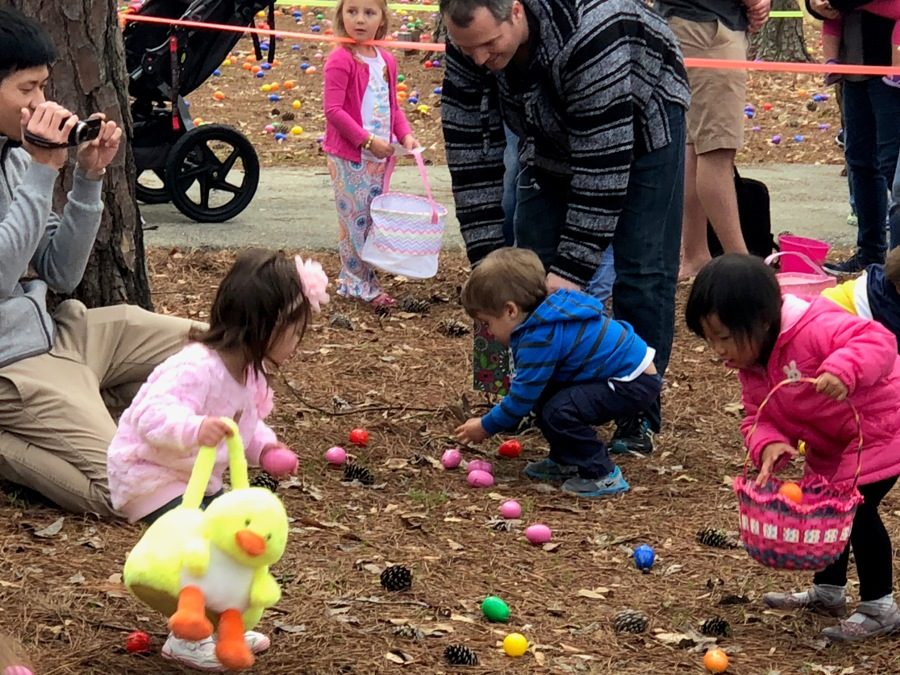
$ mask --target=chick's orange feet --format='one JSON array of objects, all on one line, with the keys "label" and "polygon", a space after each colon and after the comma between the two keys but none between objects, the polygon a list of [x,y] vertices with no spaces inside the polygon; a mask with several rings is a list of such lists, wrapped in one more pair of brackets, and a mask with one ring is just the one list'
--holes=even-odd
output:
[{"label": "chick's orange feet", "polygon": [[219,618],[216,651],[216,656],[223,666],[231,670],[242,670],[250,668],[254,663],[254,656],[244,637],[244,626],[241,613],[235,609],[229,609],[222,613]]},{"label": "chick's orange feet", "polygon": [[205,613],[205,599],[202,591],[194,586],[186,586],[179,594],[177,610],[169,619],[168,624],[171,631],[178,638],[193,641],[199,641],[209,637],[212,633],[213,627]]}]

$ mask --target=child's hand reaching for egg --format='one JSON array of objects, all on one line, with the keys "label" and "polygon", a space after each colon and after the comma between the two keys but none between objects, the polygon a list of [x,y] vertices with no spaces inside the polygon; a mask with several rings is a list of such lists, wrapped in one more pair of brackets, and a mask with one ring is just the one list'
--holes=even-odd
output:
[{"label": "child's hand reaching for egg", "polygon": [[848,394],[848,390],[845,384],[833,374],[825,372],[816,378],[815,385],[816,391],[836,401],[842,401],[846,399]]}]

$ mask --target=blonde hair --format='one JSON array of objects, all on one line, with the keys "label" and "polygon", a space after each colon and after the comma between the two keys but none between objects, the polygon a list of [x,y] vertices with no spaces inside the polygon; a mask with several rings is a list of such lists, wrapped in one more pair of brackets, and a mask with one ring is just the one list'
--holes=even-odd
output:
[{"label": "blonde hair", "polygon": [[900,246],[898,246],[889,251],[887,255],[884,267],[885,276],[889,281],[900,289]]},{"label": "blonde hair", "polygon": [[[349,37],[344,25],[343,16],[343,10],[346,0],[338,0],[335,9],[335,13],[332,25],[334,35],[342,37]],[[389,27],[390,15],[387,0],[376,0],[382,12],[382,18],[381,23],[376,31],[375,36],[375,40],[382,40],[387,35]],[[350,48],[354,45],[347,43],[340,43],[345,48]]]},{"label": "blonde hair", "polygon": [[533,251],[519,248],[504,247],[491,252],[472,272],[461,293],[461,302],[468,315],[474,318],[478,315],[500,316],[507,302],[513,302],[526,313],[532,312],[547,296],[546,273],[540,259]]}]

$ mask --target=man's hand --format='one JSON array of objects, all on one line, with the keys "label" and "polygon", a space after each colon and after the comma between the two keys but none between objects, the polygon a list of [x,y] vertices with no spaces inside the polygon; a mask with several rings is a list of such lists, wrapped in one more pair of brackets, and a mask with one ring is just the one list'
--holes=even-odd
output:
[{"label": "man's hand", "polygon": [[476,444],[485,440],[488,436],[482,425],[481,418],[471,418],[455,429],[456,437],[460,442],[468,444]]},{"label": "man's hand", "polygon": [[846,399],[848,394],[848,388],[840,379],[831,373],[825,372],[816,378],[815,383],[816,391],[836,401],[842,401]]},{"label": "man's hand", "polygon": [[814,14],[816,14],[826,19],[835,19],[839,17],[840,13],[832,7],[828,0],[810,0],[810,8]]},{"label": "man's hand", "polygon": [[77,153],[77,164],[85,172],[89,178],[98,178],[115,157],[119,149],[122,136],[122,130],[114,121],[105,121],[105,115],[96,112],[92,117],[104,120],[97,138],[79,146]]},{"label": "man's hand", "polygon": [[54,102],[46,101],[37,106],[33,111],[28,108],[21,108],[21,125],[23,132],[23,146],[31,156],[34,162],[47,165],[60,170],[66,163],[68,156],[67,148],[48,149],[39,147],[31,144],[24,139],[24,131],[53,143],[66,143],[71,129],[78,123],[78,117],[63,107]]},{"label": "man's hand", "polygon": [[768,19],[771,6],[771,0],[744,0],[749,26],[748,27],[750,32],[757,32],[764,26]]},{"label": "man's hand", "polygon": [[782,456],[786,454],[792,458],[797,456],[798,450],[785,443],[777,442],[767,445],[763,450],[760,472],[755,482],[757,486],[764,486],[772,474],[773,467]]},{"label": "man's hand", "polygon": [[548,293],[552,293],[558,290],[582,290],[581,286],[562,277],[552,272],[547,274],[546,280]]}]

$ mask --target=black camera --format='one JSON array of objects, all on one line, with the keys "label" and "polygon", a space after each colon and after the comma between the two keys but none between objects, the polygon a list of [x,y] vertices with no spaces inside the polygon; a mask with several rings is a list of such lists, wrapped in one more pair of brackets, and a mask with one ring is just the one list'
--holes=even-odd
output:
[{"label": "black camera", "polygon": [[24,139],[31,144],[40,147],[50,149],[54,149],[77,146],[89,141],[96,139],[99,135],[102,125],[102,119],[98,118],[91,118],[91,119],[79,121],[71,130],[68,136],[66,143],[54,143],[42,137],[34,135],[26,130],[24,134]]}]

